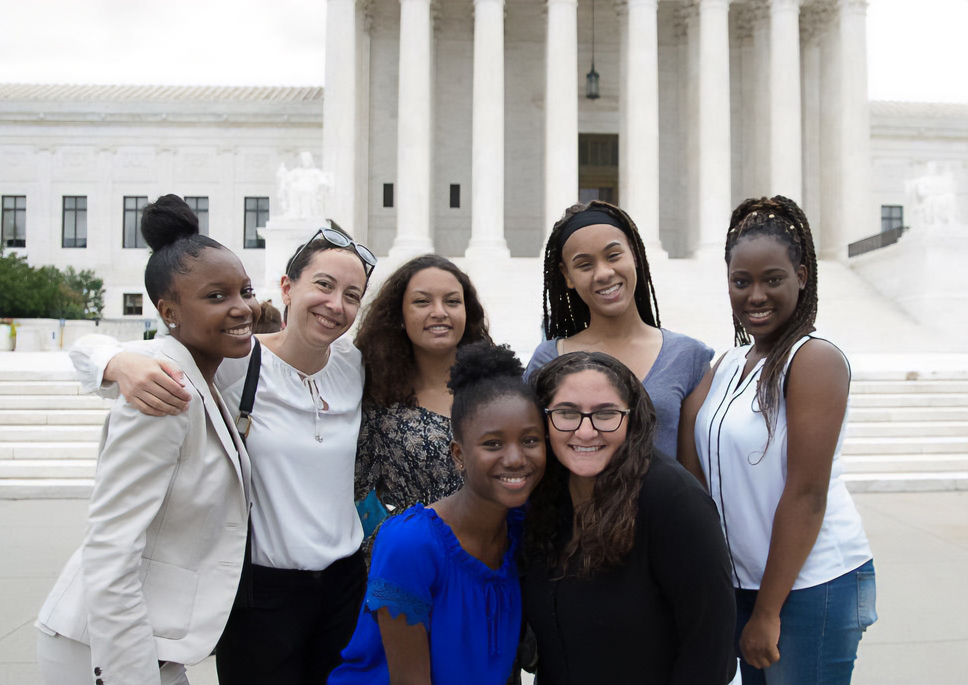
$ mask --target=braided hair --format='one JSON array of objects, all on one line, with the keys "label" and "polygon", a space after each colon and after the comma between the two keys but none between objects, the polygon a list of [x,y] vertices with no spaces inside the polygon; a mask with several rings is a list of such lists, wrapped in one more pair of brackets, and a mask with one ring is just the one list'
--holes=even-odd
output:
[{"label": "braided hair", "polygon": [[590,322],[590,311],[587,305],[573,289],[568,288],[560,266],[563,261],[561,239],[564,230],[574,216],[587,210],[603,211],[616,220],[629,242],[636,266],[637,282],[634,297],[638,313],[644,322],[655,327],[660,327],[658,306],[644,245],[632,219],[619,207],[597,200],[593,200],[587,204],[576,204],[568,208],[561,219],[556,223],[548,239],[544,255],[543,324],[546,336],[550,339],[570,337],[587,328]]},{"label": "braided hair", "polygon": [[[791,348],[800,338],[814,331],[818,301],[816,252],[808,221],[801,208],[791,199],[778,195],[771,198],[750,198],[739,205],[732,214],[725,244],[725,259],[728,267],[734,247],[742,240],[762,236],[771,236],[787,245],[788,255],[794,267],[805,266],[808,275],[805,287],[800,291],[794,312],[781,326],[779,338],[766,357],[761,379],[757,389],[757,399],[766,420],[769,439],[772,438],[782,394],[783,369]],[[735,345],[745,345],[751,342],[750,336],[734,313],[733,316]]]}]

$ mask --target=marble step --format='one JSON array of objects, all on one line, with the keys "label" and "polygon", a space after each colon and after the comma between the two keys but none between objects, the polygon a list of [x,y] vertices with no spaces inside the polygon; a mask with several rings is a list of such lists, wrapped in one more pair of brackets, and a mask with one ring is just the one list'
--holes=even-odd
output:
[{"label": "marble step", "polygon": [[851,409],[857,408],[880,407],[968,407],[968,394],[958,393],[859,393],[852,389],[850,396],[850,403]]},{"label": "marble step", "polygon": [[968,471],[954,472],[886,473],[844,474],[844,479],[848,490],[853,493],[878,492],[927,492],[956,490],[961,491],[968,490]]},{"label": "marble step", "polygon": [[96,425],[46,425],[41,428],[27,425],[14,425],[10,426],[4,425],[0,433],[3,443],[12,442],[91,442],[96,443],[100,440],[101,424]]},{"label": "marble step", "polygon": [[89,499],[93,489],[94,479],[73,478],[28,479],[2,478],[0,482],[0,499]]},{"label": "marble step", "polygon": [[77,409],[63,410],[41,409],[26,409],[22,410],[0,409],[0,425],[4,426],[81,425],[102,425],[108,413],[105,409]]},{"label": "marble step", "polygon": [[96,459],[98,454],[98,441],[76,442],[12,442],[2,441],[0,445],[0,461],[7,460],[22,459],[26,460],[35,459],[45,460],[76,459]]},{"label": "marble step", "polygon": [[0,395],[0,410],[74,410],[97,409],[109,410],[115,400],[103,399],[95,395]]},{"label": "marble step", "polygon": [[875,438],[898,437],[904,438],[931,437],[963,437],[968,438],[968,421],[896,421],[858,422],[850,421],[848,425],[847,438]]},{"label": "marble step", "polygon": [[906,381],[902,380],[870,381],[851,381],[851,395],[873,393],[882,394],[886,393],[897,394],[922,393],[958,393],[963,394],[968,393],[968,380],[954,380],[941,379],[937,380],[928,380]]},{"label": "marble step", "polygon": [[0,479],[93,479],[95,474],[97,459],[13,459],[11,460],[0,460]]},{"label": "marble step", "polygon": [[842,457],[843,468],[844,474],[861,474],[931,472],[943,472],[968,471],[968,454],[957,455],[941,454],[896,454],[892,455],[854,455]]},{"label": "marble step", "polygon": [[948,436],[950,437],[872,437],[850,438],[845,439],[842,451],[843,455],[934,454],[952,454],[961,455],[968,454],[968,437]]},{"label": "marble step", "polygon": [[945,422],[949,421],[968,422],[968,403],[964,406],[950,407],[913,407],[909,406],[887,407],[861,407],[851,406],[848,423],[908,421],[931,422]]},{"label": "marble step", "polygon": [[80,395],[80,384],[76,382],[64,382],[45,380],[26,380],[22,381],[0,382],[0,395]]}]

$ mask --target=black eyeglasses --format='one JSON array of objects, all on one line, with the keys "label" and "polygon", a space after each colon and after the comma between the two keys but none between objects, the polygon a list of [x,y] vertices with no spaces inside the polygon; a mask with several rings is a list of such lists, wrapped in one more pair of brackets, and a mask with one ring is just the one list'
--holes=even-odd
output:
[{"label": "black eyeglasses", "polygon": [[625,417],[631,411],[627,409],[604,409],[591,412],[583,412],[569,408],[558,408],[554,409],[545,409],[545,413],[549,416],[551,422],[556,429],[563,432],[572,432],[578,430],[586,417],[590,420],[593,429],[603,433],[613,432],[619,429]]},{"label": "black eyeglasses", "polygon": [[312,237],[298,249],[289,262],[290,271],[298,256],[320,236],[327,242],[336,247],[345,248],[352,246],[355,252],[362,261],[366,277],[368,278],[377,264],[377,257],[365,246],[355,241],[341,229],[335,226],[327,226],[317,230]]}]

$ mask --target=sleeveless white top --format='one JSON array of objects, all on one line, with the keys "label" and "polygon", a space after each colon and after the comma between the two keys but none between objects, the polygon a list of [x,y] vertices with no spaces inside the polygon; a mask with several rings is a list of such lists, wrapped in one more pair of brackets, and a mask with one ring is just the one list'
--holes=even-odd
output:
[{"label": "sleeveless white top", "polygon": [[[785,483],[787,464],[787,429],[785,397],[781,398],[774,435],[767,447],[768,430],[756,397],[757,384],[763,369],[764,359],[744,378],[740,379],[751,345],[733,348],[725,355],[716,372],[706,399],[697,416],[695,435],[698,456],[712,496],[719,511],[732,562],[734,586],[744,589],[759,589],[768,556],[774,516]],[[794,590],[816,586],[838,577],[860,566],[873,557],[859,515],[841,477],[843,468],[840,456],[848,418],[846,411],[834,454],[823,523],[816,542],[793,585]],[[784,367],[783,378],[795,354],[811,336],[805,336],[794,345]]]}]

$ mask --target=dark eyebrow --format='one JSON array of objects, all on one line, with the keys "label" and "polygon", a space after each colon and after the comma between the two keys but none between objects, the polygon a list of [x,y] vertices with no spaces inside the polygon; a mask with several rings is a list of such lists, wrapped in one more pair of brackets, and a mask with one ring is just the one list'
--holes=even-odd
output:
[{"label": "dark eyebrow", "polygon": [[[624,248],[620,240],[616,239],[606,245],[600,252],[605,252],[611,249],[616,246]],[[579,253],[572,257],[572,262],[576,261],[580,258],[590,258],[592,254],[586,253]]]}]

